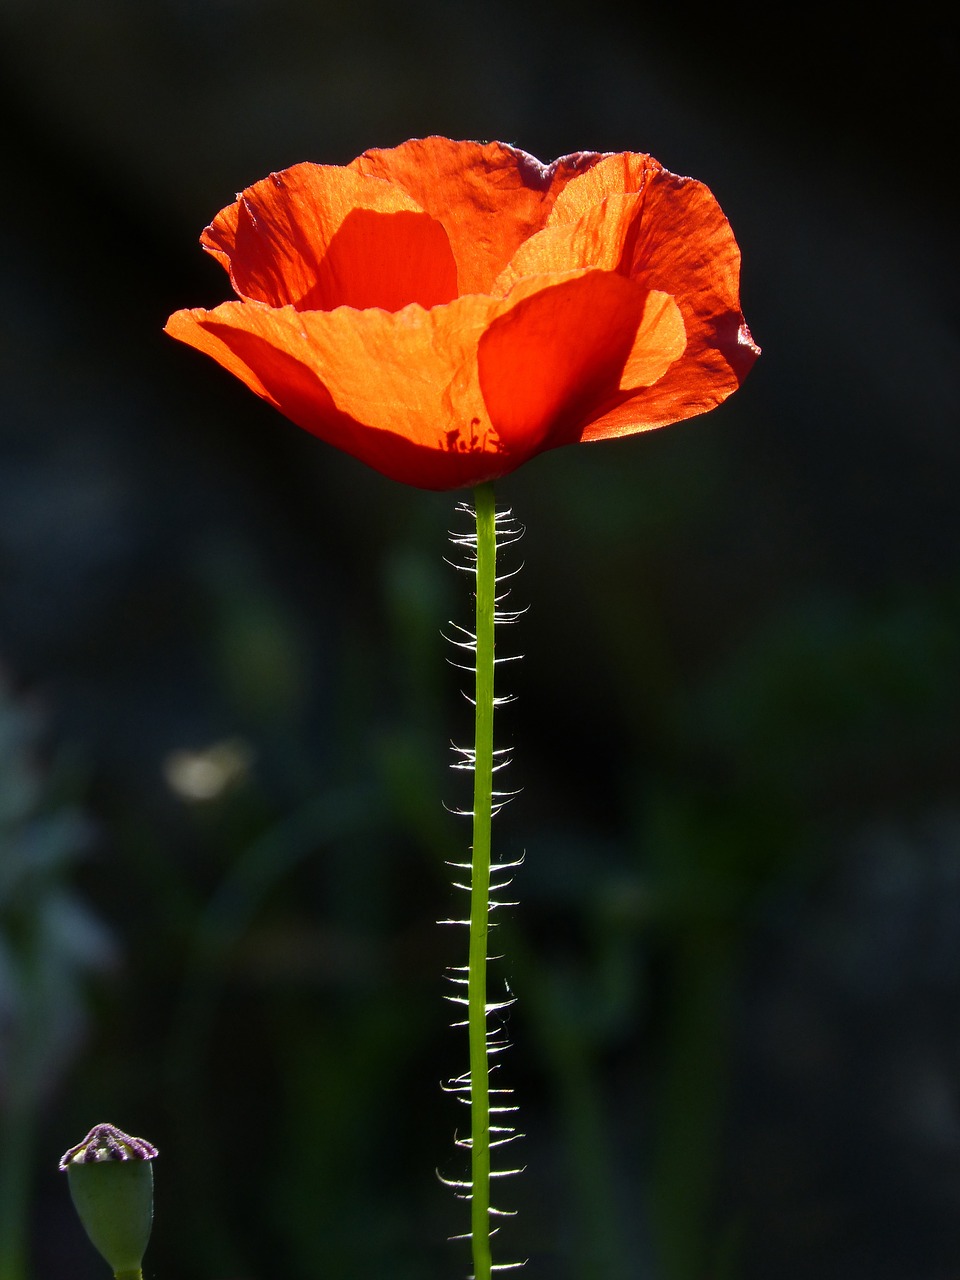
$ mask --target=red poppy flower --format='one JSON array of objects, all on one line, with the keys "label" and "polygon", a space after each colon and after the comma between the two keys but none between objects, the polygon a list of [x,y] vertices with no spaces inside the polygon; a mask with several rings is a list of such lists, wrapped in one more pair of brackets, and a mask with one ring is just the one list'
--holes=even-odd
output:
[{"label": "red poppy flower", "polygon": [[672,174],[646,154],[575,153],[546,166],[514,147],[433,137],[366,153],[345,167],[299,164],[249,187],[205,229],[200,243],[226,267],[238,299],[213,308],[178,311],[167,321],[166,332],[212,356],[295,423],[398,481],[430,489],[452,489],[498,478],[547,448],[641,432],[710,410],[737,388],[759,353],[739,310],[739,251],[728,222],[706,186]]}]

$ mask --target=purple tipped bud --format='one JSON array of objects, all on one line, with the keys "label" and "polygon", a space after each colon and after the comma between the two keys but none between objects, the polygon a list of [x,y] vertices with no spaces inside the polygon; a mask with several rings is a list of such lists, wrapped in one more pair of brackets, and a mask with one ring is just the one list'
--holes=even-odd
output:
[{"label": "purple tipped bud", "polygon": [[67,1172],[72,1200],[91,1241],[110,1265],[117,1280],[133,1280],[140,1277],[142,1258],[150,1236],[153,1212],[153,1167],[151,1163],[158,1151],[145,1140],[128,1135],[108,1123],[94,1126],[81,1143],[65,1152],[58,1167]]},{"label": "purple tipped bud", "polygon": [[59,1163],[59,1170],[66,1171],[71,1164],[85,1164],[107,1161],[150,1160],[158,1155],[158,1150],[145,1140],[128,1135],[112,1125],[104,1123],[94,1126],[80,1143],[65,1152]]}]

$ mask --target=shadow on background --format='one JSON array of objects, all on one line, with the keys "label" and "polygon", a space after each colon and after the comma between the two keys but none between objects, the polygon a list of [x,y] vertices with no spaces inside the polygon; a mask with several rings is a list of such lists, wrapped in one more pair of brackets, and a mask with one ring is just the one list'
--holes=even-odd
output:
[{"label": "shadow on background", "polygon": [[198,232],[243,185],[303,158],[334,163],[424,133],[506,139],[546,159],[577,149],[643,150],[712,187],[744,247],[743,309],[765,353],[742,390],[715,414],[642,438],[544,455],[499,487],[527,529],[513,601],[531,610],[510,638],[526,653],[499,735],[516,745],[519,798],[498,823],[504,856],[527,855],[504,940],[504,975],[518,994],[508,1069],[522,1104],[526,1173],[503,1196],[521,1210],[504,1247],[550,1280],[727,1277],[941,1280],[956,1270],[960,1160],[960,927],[958,403],[952,212],[939,177],[956,137],[957,28],[918,9],[885,27],[746,24],[608,5],[182,0],[7,1],[0,12],[0,104],[4,126],[0,466],[0,1280],[102,1273],[73,1221],[55,1161],[96,1121],[111,1121],[158,1144],[158,1218],[147,1273],[220,1280],[269,1275],[416,1278],[463,1274],[462,1213],[431,1173],[459,1176],[440,1079],[464,1069],[465,1045],[445,1024],[441,976],[460,940],[434,927],[453,907],[444,860],[466,849],[446,744],[468,738],[467,711],[438,633],[470,608],[462,582],[443,562],[455,497],[401,489],[297,431],[215,367],[161,335],[169,311],[226,299],[226,278],[197,248]]}]

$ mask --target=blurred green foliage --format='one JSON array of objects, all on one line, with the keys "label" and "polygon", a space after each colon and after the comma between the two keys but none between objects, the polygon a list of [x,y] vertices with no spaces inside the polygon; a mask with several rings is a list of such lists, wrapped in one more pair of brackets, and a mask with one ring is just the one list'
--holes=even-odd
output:
[{"label": "blurred green foliage", "polygon": [[[5,717],[4,990],[21,991],[6,1022],[7,1061],[30,1064],[5,1073],[5,1115],[21,1135],[5,1144],[15,1237],[26,1238],[27,1196],[44,1146],[107,1114],[158,1137],[158,1224],[150,1255],[157,1274],[235,1277],[281,1269],[305,1277],[323,1265],[347,1275],[448,1276],[465,1262],[445,1239],[463,1228],[458,1206],[429,1174],[460,1175],[450,1139],[459,1118],[437,1084],[463,1068],[465,1044],[445,1027],[441,972],[461,959],[457,937],[435,927],[454,907],[445,860],[462,858],[467,828],[441,805],[461,802],[443,744],[469,732],[469,712],[439,633],[445,617],[467,620],[469,595],[442,558],[452,502],[402,493],[379,519],[405,531],[355,555],[368,565],[361,585],[339,584],[333,611],[319,556],[316,612],[264,567],[264,551],[236,532],[190,562],[196,678],[218,738],[187,737],[181,717],[177,748],[152,746],[152,782],[117,763],[89,785],[99,834],[79,884],[118,939],[123,966],[99,978],[90,1024],[78,980],[114,953],[71,887],[83,824],[45,798],[27,703],[9,699]],[[701,633],[670,637],[691,602],[678,572],[725,496],[721,464],[657,504],[672,471],[696,451],[679,438],[655,451],[617,510],[583,503],[583,486],[617,495],[619,462],[597,450],[548,465],[536,492],[512,482],[539,522],[508,558],[527,555],[510,602],[534,606],[503,643],[529,653],[503,670],[522,700],[502,713],[498,738],[520,751],[513,772],[526,789],[495,826],[502,856],[526,855],[516,880],[521,907],[503,917],[500,974],[518,995],[504,1080],[517,1085],[530,1168],[501,1196],[521,1214],[502,1228],[539,1269],[582,1280],[750,1275],[752,1234],[730,1180],[742,1142],[730,1128],[741,1101],[760,967],[819,900],[846,854],[881,813],[905,822],[950,802],[960,663],[956,590],[811,595]],[[922,847],[901,866],[909,884],[925,874]],[[573,611],[579,617],[575,647],[563,636]],[[59,1221],[52,1187],[41,1211]]]},{"label": "blurred green foliage", "polygon": [[88,1023],[88,1002],[85,989],[89,975],[109,967],[116,957],[109,932],[74,889],[77,861],[89,844],[89,824],[67,797],[41,756],[41,717],[36,707],[14,695],[0,670],[0,1278],[18,1280],[28,1274],[28,1212],[36,1171],[37,1138],[42,1110],[61,1089]]}]

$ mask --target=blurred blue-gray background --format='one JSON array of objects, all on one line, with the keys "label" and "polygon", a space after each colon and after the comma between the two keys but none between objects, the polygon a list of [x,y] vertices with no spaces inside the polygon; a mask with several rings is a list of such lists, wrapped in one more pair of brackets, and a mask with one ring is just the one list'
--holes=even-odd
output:
[{"label": "blurred blue-gray background", "polygon": [[646,437],[543,455],[499,487],[526,529],[512,602],[530,609],[506,641],[524,653],[498,735],[518,751],[510,782],[522,790],[496,831],[503,857],[526,856],[503,927],[504,977],[516,993],[505,1072],[522,1106],[524,1176],[505,1185],[504,1258],[527,1257],[530,1280],[947,1280],[958,1272],[960,1175],[960,458],[955,200],[958,25],[921,2],[892,16],[682,9],[638,5],[277,0],[0,0],[0,1263],[0,1280],[104,1274],[73,1220],[56,1159],[96,1121],[112,1121],[158,1145],[158,1218],[146,1274],[212,1280],[320,1277],[430,1280],[466,1274],[463,1210],[433,1175],[461,1176],[451,1137],[461,1117],[438,1083],[465,1068],[465,1047],[441,1001],[443,965],[460,962],[461,937],[433,923],[457,910],[444,859],[463,857],[468,840],[447,744],[469,738],[469,716],[439,630],[470,615],[466,581],[444,563],[456,497],[401,489],[296,430],[218,368],[160,333],[169,311],[226,299],[227,277],[197,247],[199,231],[245,185],[303,158],[333,163],[422,134],[505,139],[545,159],[578,149],[646,151],[714,189],[744,249],[743,309],[764,354],[741,391],[716,413]]}]

